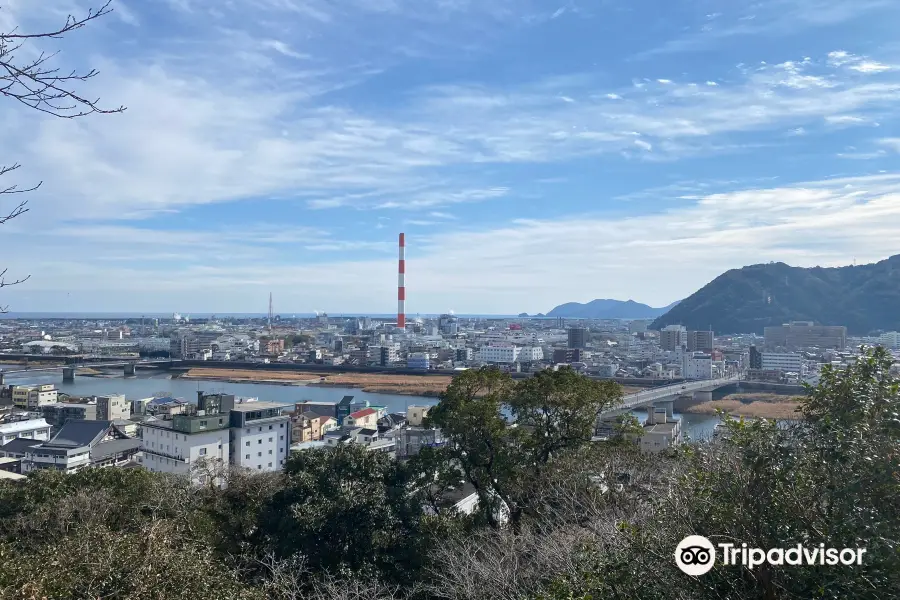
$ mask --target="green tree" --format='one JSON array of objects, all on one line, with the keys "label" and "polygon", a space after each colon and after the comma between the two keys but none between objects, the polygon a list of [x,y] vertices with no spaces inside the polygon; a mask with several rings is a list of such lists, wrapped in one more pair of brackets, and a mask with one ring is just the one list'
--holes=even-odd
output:
[{"label": "green tree", "polygon": [[[501,526],[505,514],[516,528],[530,507],[543,473],[559,455],[576,450],[589,442],[593,434],[597,418],[603,411],[621,401],[621,389],[616,383],[595,381],[566,368],[555,371],[544,371],[518,383],[496,369],[469,370],[454,378],[438,405],[429,412],[428,423],[441,428],[451,442],[449,451],[479,495],[480,509],[486,521],[494,528]],[[504,414],[509,414],[512,423],[508,423]]]}]

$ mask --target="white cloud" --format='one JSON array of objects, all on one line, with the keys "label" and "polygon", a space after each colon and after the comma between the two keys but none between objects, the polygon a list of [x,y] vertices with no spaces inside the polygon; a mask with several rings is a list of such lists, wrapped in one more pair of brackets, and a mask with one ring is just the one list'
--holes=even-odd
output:
[{"label": "white cloud", "polygon": [[672,80],[666,79],[657,79],[657,82],[664,85],[673,83]]},{"label": "white cloud", "polygon": [[619,100],[623,97],[619,95],[614,93],[606,93],[605,97],[612,100]]},{"label": "white cloud", "polygon": [[827,115],[825,118],[826,123],[833,125],[843,125],[865,123],[868,119],[854,115]]},{"label": "white cloud", "polygon": [[[422,312],[441,310],[452,297],[458,312],[538,312],[569,300],[587,300],[583,281],[605,281],[604,295],[635,298],[658,306],[686,296],[727,269],[776,259],[800,266],[848,264],[850,255],[862,263],[881,259],[897,251],[894,234],[900,227],[900,172],[879,175],[727,191],[710,190],[678,208],[625,217],[574,216],[556,220],[524,220],[480,230],[443,229],[431,235],[408,240],[408,310]],[[49,253],[42,258],[33,283],[27,288],[11,288],[7,300],[14,305],[38,306],[61,288],[80,298],[93,293],[96,310],[113,310],[122,289],[140,295],[134,310],[180,310],[198,289],[204,289],[206,311],[251,310],[265,302],[265,290],[278,289],[279,304],[287,310],[306,311],[314,306],[333,311],[392,311],[396,285],[393,235],[381,244],[324,241],[307,244],[321,252],[352,251],[354,258],[314,264],[304,261],[261,270],[256,254],[241,260],[245,242],[232,243],[233,260],[200,264],[168,264],[163,268],[136,269],[132,264],[108,265],[89,264],[70,253]],[[668,267],[647,278],[632,277],[635,264],[659,264],[662,260]],[[124,247],[117,238],[105,244],[100,234],[91,238],[100,242],[104,251]],[[284,281],[315,282],[315,286],[285,286]],[[33,242],[32,248],[54,239],[49,236]],[[13,255],[14,267],[22,264],[26,257]],[[572,261],[572,256],[590,255],[592,260]]]},{"label": "white cloud", "polygon": [[707,80],[706,85],[710,87],[714,87],[719,85],[717,82],[713,81],[708,81]]},{"label": "white cloud", "polygon": [[653,147],[650,143],[640,139],[634,141],[634,144],[640,148],[647,151],[652,151]]},{"label": "white cloud", "polygon": [[878,140],[878,144],[885,146],[894,151],[900,153],[900,138],[886,138]]}]

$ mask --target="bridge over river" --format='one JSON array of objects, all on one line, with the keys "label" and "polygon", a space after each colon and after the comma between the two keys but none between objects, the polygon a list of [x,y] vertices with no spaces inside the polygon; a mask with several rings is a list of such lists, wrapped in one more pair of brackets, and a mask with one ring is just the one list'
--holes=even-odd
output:
[{"label": "bridge over river", "polygon": [[644,390],[624,396],[623,403],[601,414],[600,419],[608,418],[639,408],[645,407],[650,411],[654,410],[659,405],[664,406],[668,417],[673,416],[674,404],[675,400],[681,396],[693,395],[696,400],[700,402],[712,400],[712,392],[717,389],[734,383],[740,380],[740,375],[733,375],[728,377],[711,380],[688,381],[666,386],[662,386]]},{"label": "bridge over river", "polygon": [[49,372],[61,370],[64,382],[73,381],[77,370],[81,368],[103,368],[122,367],[125,376],[134,376],[137,367],[170,367],[173,362],[170,358],[159,360],[125,360],[105,362],[88,362],[77,364],[69,364],[18,368],[0,371],[0,385],[4,385],[6,375],[12,375],[16,374]]}]

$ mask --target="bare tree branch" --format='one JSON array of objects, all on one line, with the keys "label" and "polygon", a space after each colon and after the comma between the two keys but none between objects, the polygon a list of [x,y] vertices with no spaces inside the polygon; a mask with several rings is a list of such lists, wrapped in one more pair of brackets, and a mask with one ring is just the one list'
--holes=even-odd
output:
[{"label": "bare tree branch", "polygon": [[[76,92],[71,86],[78,82],[85,82],[99,73],[95,69],[85,72],[73,71],[66,73],[52,67],[50,62],[58,53],[40,52],[36,58],[19,58],[24,51],[23,46],[28,40],[51,39],[60,39],[90,22],[111,12],[111,0],[107,0],[99,9],[88,9],[87,14],[79,18],[69,14],[62,26],[47,32],[23,33],[16,27],[7,32],[0,32],[0,97],[10,98],[32,109],[57,117],[69,119],[95,113],[106,114],[122,112],[125,106],[106,110],[98,105],[99,99],[91,99]],[[27,200],[22,200],[0,218],[0,226],[28,211]],[[0,197],[36,191],[41,185],[40,181],[36,185],[20,189],[16,184],[0,187]],[[29,279],[30,275],[11,281],[5,281],[5,268],[0,275],[0,288],[19,284]],[[0,165],[0,177],[19,168],[19,164],[15,163],[10,166]],[[7,313],[8,307],[2,306],[0,313]]]}]

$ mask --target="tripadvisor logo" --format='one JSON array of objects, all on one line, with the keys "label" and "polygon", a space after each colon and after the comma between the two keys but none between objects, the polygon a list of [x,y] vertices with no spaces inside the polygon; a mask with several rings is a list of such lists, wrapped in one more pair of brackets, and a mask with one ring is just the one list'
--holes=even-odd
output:
[{"label": "tripadvisor logo", "polygon": [[[788,548],[774,548],[767,550],[759,548],[751,548],[745,543],[738,546],[732,543],[721,543],[717,545],[720,550],[720,558],[722,566],[743,566],[750,570],[764,564],[775,566],[788,565],[792,566],[807,565],[833,566],[842,565],[862,565],[863,556],[867,550],[863,548],[826,548],[824,543],[811,547],[806,547],[801,544]],[[675,552],[675,561],[680,570],[688,575],[697,576],[702,575],[711,570],[716,561],[716,546],[706,537],[693,535],[685,538],[677,546]]]}]

